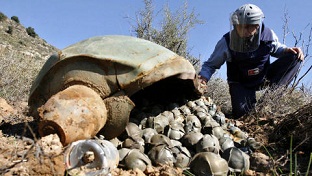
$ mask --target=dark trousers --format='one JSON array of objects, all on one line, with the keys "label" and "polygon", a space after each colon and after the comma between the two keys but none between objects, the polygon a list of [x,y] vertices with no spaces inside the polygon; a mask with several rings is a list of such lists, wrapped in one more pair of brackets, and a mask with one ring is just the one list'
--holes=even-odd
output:
[{"label": "dark trousers", "polygon": [[[292,81],[300,66],[301,62],[296,55],[292,54],[288,54],[278,59],[270,64],[268,71],[266,75],[266,80],[268,80],[268,86],[275,87],[284,85],[286,86]],[[248,113],[252,109],[254,108],[256,101],[256,92],[262,85],[258,87],[248,88],[239,83],[229,83],[229,90],[231,97],[232,109],[232,113],[234,118],[238,118]]]}]

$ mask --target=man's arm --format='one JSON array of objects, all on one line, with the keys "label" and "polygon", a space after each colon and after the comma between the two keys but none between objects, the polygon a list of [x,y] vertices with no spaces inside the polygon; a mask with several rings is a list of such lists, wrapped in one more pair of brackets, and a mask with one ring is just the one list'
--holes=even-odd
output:
[{"label": "man's arm", "polygon": [[230,54],[226,41],[224,37],[222,37],[218,42],[213,52],[208,60],[203,63],[202,67],[200,73],[199,71],[200,79],[204,82],[206,82],[210,80],[211,76],[215,73],[216,69],[219,69],[225,62],[226,61],[230,59]]},{"label": "man's arm", "polygon": [[286,45],[282,44],[278,41],[278,37],[277,36],[273,30],[271,30],[273,35],[273,39],[274,41],[272,42],[273,48],[271,52],[271,55],[277,58],[282,57],[285,53],[289,53],[290,52],[294,54],[297,54],[299,60],[304,60],[304,55],[301,49],[302,48],[296,47],[287,47]]}]

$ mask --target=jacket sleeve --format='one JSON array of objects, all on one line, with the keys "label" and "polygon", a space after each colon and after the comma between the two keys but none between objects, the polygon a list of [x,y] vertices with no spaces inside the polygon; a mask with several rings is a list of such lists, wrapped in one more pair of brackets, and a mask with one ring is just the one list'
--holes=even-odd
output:
[{"label": "jacket sleeve", "polygon": [[204,77],[208,80],[210,80],[211,76],[215,73],[216,69],[220,69],[220,68],[225,62],[226,61],[231,59],[230,57],[230,53],[225,39],[223,36],[218,42],[215,47],[213,52],[208,60],[204,61],[204,62],[199,73],[202,77]]},{"label": "jacket sleeve", "polygon": [[272,56],[278,58],[283,56],[284,54],[284,52],[287,47],[287,46],[279,42],[278,38],[274,31],[272,29],[271,32],[272,30],[273,40],[272,45],[273,45],[271,53]]}]

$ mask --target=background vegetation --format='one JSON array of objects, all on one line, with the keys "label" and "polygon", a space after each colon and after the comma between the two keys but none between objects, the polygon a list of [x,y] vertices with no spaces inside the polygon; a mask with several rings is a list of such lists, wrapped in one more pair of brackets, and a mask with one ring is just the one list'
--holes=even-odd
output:
[{"label": "background vegetation", "polygon": [[136,36],[136,37],[145,39],[153,42],[165,47],[181,56],[182,56],[189,60],[194,66],[198,70],[200,66],[200,58],[195,57],[190,54],[190,49],[188,45],[188,34],[192,28],[199,24],[203,24],[203,21],[199,20],[197,15],[194,10],[189,12],[188,6],[186,2],[185,2],[184,6],[173,12],[170,9],[166,4],[161,11],[162,15],[162,19],[157,23],[156,18],[159,14],[154,12],[153,1],[151,0],[144,0],[145,8],[137,12],[136,15],[135,24],[132,24],[132,28]]},{"label": "background vegetation", "polygon": [[18,17],[14,16],[10,19],[2,13],[0,11],[0,39],[0,57],[1,61],[0,68],[0,96],[10,102],[23,101],[27,101],[27,100],[32,82],[35,78],[42,66],[46,60],[52,53],[57,52],[56,48],[48,44],[42,39],[37,35],[32,27],[24,28],[19,22]]}]

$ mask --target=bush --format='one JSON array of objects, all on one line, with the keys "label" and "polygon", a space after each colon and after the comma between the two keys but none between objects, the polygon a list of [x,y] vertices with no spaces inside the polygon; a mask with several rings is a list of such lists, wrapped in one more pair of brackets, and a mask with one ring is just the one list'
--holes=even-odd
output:
[{"label": "bush", "polygon": [[0,14],[0,21],[4,21],[7,17],[8,16],[4,15],[1,11]]},{"label": "bush", "polygon": [[266,88],[260,91],[259,91],[257,95],[258,99],[255,109],[250,114],[258,118],[265,116],[275,117],[279,116],[283,116],[287,114],[295,112],[298,108],[303,106],[311,102],[312,95],[299,89],[297,90],[292,91],[292,88],[286,88],[282,86],[278,87],[273,88],[275,89]]},{"label": "bush", "polygon": [[11,19],[12,20],[16,22],[16,23],[20,23],[19,18],[16,16],[12,16]]},{"label": "bush", "polygon": [[8,26],[8,30],[6,32],[9,34],[13,34],[13,27],[12,26]]},{"label": "bush", "polygon": [[213,76],[209,81],[207,84],[208,88],[208,92],[204,95],[207,97],[209,97],[213,99],[215,104],[219,106],[220,106],[222,112],[226,114],[231,114],[232,107],[231,104],[231,98],[229,93],[229,89],[227,81],[217,77]]},{"label": "bush", "polygon": [[158,44],[189,60],[195,69],[199,69],[200,59],[195,57],[190,54],[190,50],[188,48],[188,34],[192,28],[193,28],[198,24],[202,24],[203,22],[197,18],[197,16],[194,11],[189,12],[188,7],[186,2],[183,7],[179,8],[175,13],[171,11],[168,5],[163,7],[163,17],[161,22],[160,20],[160,26],[155,24],[156,14],[154,13],[153,0],[144,0],[145,8],[141,10],[136,13],[136,24],[132,25],[135,34],[138,38],[142,38]]},{"label": "bush", "polygon": [[25,29],[27,30],[26,31],[28,35],[34,37],[38,36],[35,31],[34,28],[30,27],[29,27]]}]

